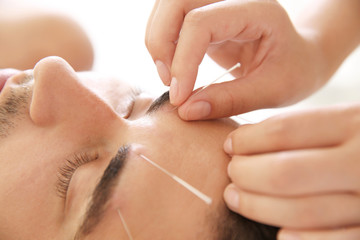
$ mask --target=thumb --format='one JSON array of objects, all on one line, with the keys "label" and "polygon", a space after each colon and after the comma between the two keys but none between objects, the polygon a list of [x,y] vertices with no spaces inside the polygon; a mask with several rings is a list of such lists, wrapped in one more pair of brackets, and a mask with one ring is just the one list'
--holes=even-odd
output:
[{"label": "thumb", "polygon": [[179,107],[178,111],[181,118],[185,120],[198,120],[211,119],[231,116],[257,109],[272,106],[269,96],[271,95],[268,88],[254,79],[246,78],[237,79],[232,81],[215,84],[210,86],[200,93],[195,95],[196,92],[200,90],[195,91],[191,97],[183,104]]}]

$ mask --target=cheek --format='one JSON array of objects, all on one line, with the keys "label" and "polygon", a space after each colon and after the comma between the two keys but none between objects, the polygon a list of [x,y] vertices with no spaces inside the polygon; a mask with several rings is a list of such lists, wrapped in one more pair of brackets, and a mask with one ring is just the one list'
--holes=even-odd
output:
[{"label": "cheek", "polygon": [[[14,230],[20,231],[19,234],[32,232],[34,228],[47,229],[46,231],[50,231],[54,228],[58,228],[57,215],[61,210],[61,206],[58,204],[55,186],[55,180],[56,173],[45,165],[35,165],[29,166],[30,163],[38,161],[38,155],[32,155],[14,156],[17,162],[22,162],[20,164],[9,167],[4,175],[1,169],[1,177],[6,180],[0,187],[0,206],[7,206],[0,210],[0,215],[6,218],[0,217],[0,223],[4,228],[9,230],[10,232]],[[45,231],[37,234],[42,235]],[[8,160],[13,160],[9,158]]]},{"label": "cheek", "polygon": [[[54,141],[34,129],[27,128],[24,135],[24,128],[19,133],[17,129],[14,135],[9,136],[5,144],[2,144],[0,148],[1,157],[0,162],[0,177],[7,180],[0,183],[0,206],[9,206],[1,212],[8,211],[14,217],[17,213],[19,218],[26,222],[26,217],[34,219],[29,222],[34,222],[38,219],[46,219],[50,218],[58,212],[61,206],[57,204],[59,200],[56,190],[57,172],[60,161],[62,161],[63,151],[61,151],[62,145]],[[23,212],[16,212],[20,210]]]},{"label": "cheek", "polygon": [[[15,147],[9,146],[6,151],[1,151],[1,154],[7,157],[2,157],[1,162],[1,174],[2,178],[7,179],[5,186],[16,190],[16,194],[23,194],[29,197],[31,196],[39,198],[42,198],[44,194],[50,190],[49,187],[53,186],[54,175],[56,175],[56,169],[51,163],[52,156],[46,156],[37,149],[36,145],[34,146],[29,145],[28,147],[20,147],[22,146]],[[49,162],[45,161],[49,159]]]}]

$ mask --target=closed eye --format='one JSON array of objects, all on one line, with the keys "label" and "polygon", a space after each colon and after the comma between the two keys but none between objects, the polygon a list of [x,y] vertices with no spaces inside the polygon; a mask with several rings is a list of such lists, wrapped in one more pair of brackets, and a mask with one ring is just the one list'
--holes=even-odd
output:
[{"label": "closed eye", "polygon": [[74,154],[70,159],[66,159],[65,162],[62,167],[59,168],[58,175],[57,192],[61,198],[66,199],[66,197],[71,180],[76,170],[83,165],[96,160],[99,158],[98,154],[92,155],[87,154],[89,153],[83,153],[81,154]]},{"label": "closed eye", "polygon": [[128,106],[125,108],[127,109],[124,116],[121,116],[125,119],[129,119],[131,116],[133,112],[135,105],[136,101],[138,97],[142,92],[142,90],[135,88],[133,88],[130,93],[128,97],[129,97]]},{"label": "closed eye", "polygon": [[159,97],[157,99],[153,100],[153,98],[143,96],[146,94],[139,94],[133,98],[132,102],[129,105],[129,109],[128,114],[124,117],[125,119],[134,120],[142,116],[151,114],[155,112],[160,109],[163,106],[169,102],[169,92],[167,91]]}]

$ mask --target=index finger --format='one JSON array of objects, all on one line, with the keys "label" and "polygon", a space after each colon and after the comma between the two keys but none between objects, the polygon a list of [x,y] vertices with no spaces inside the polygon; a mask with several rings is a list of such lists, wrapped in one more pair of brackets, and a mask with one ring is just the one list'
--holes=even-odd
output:
[{"label": "index finger", "polygon": [[[181,105],[191,95],[198,71],[198,68],[210,44],[220,43],[231,40],[241,41],[245,41],[257,39],[261,36],[259,33],[263,33],[265,24],[260,23],[269,21],[268,17],[263,17],[262,11],[258,11],[260,7],[265,11],[268,6],[264,6],[256,2],[249,3],[241,1],[221,1],[195,9],[189,12],[185,17],[174,56],[171,71],[173,78],[170,90],[170,100],[173,105]],[[236,60],[226,67],[230,67],[239,61]],[[228,65],[229,58],[225,62],[221,65]]]},{"label": "index finger", "polygon": [[224,145],[224,148],[227,153],[234,155],[246,155],[289,150],[327,147],[336,145],[342,142],[352,132],[349,132],[349,124],[346,120],[346,108],[339,107],[323,108],[316,108],[309,110],[301,110],[296,112],[292,112],[275,116],[257,124],[245,125],[241,126],[229,134],[228,139]]}]

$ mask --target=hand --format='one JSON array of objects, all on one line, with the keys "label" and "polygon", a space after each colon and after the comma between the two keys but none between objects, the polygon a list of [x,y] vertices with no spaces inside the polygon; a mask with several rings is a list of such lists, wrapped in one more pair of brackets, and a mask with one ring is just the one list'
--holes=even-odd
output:
[{"label": "hand", "polygon": [[241,126],[229,135],[228,140],[224,145],[225,151],[233,156],[228,168],[228,173],[233,183],[228,186],[224,194],[225,200],[231,209],[251,219],[284,228],[279,234],[296,234],[304,239],[360,239],[360,109],[360,105],[352,105],[331,107],[286,114],[271,118],[259,124]]},{"label": "hand", "polygon": [[[312,36],[296,31],[285,11],[276,1],[255,1],[251,0],[243,1],[238,0],[220,1],[168,0],[166,1],[157,1],[149,20],[146,35],[146,44],[149,51],[157,65],[163,82],[169,86],[171,80],[170,95],[171,103],[180,106],[178,111],[181,118],[187,120],[210,119],[238,114],[256,109],[285,105],[298,101],[313,92],[325,82],[321,72],[322,67],[319,58],[319,49],[313,41]],[[238,62],[242,64],[241,68],[234,72],[236,80],[211,86],[201,93],[189,98],[192,92],[197,75],[198,67],[206,52],[220,65],[226,69]]]}]

